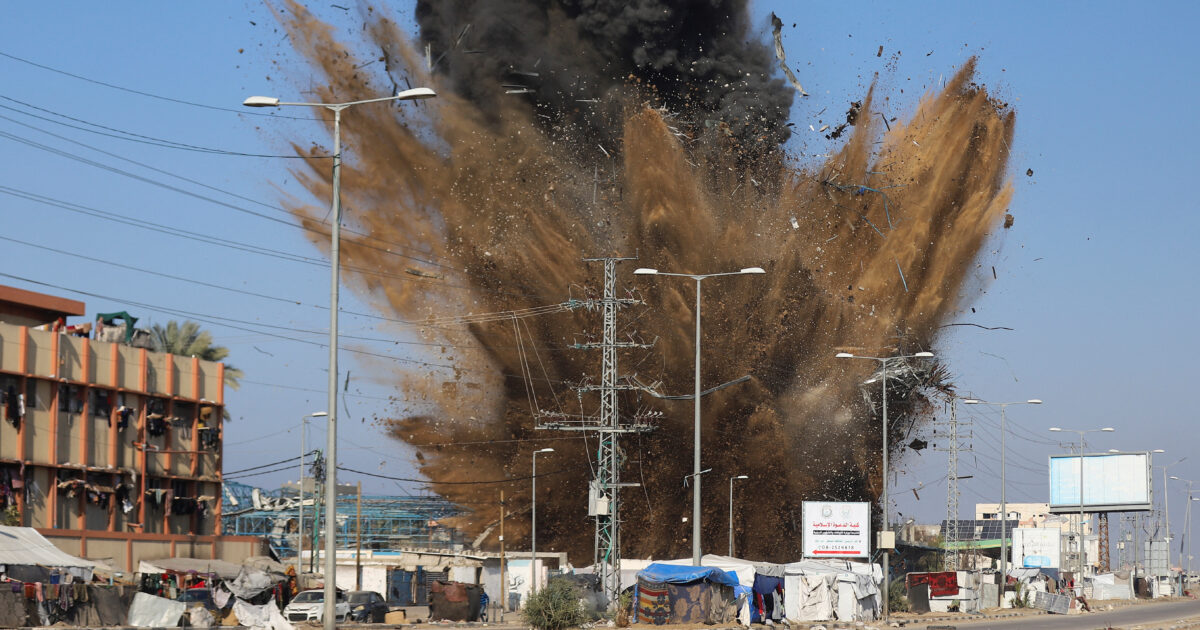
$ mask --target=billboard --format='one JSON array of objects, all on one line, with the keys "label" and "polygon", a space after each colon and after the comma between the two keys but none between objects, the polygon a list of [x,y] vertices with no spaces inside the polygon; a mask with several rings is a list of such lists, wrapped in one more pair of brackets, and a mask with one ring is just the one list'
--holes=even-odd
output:
[{"label": "billboard", "polygon": [[1029,568],[1060,568],[1062,531],[1057,527],[1045,528],[1016,528],[1012,530],[1012,562],[1014,566]]},{"label": "billboard", "polygon": [[[1151,509],[1151,465],[1150,454],[1146,452],[1130,452],[1109,454],[1087,454],[1082,457],[1082,472],[1083,510],[1089,512],[1142,511]],[[1079,455],[1056,455],[1049,458],[1050,509],[1051,513],[1065,513],[1078,512],[1080,508],[1081,459]]]},{"label": "billboard", "polygon": [[802,505],[803,535],[803,556],[808,557],[870,557],[870,504],[865,502],[839,502],[805,501]]}]

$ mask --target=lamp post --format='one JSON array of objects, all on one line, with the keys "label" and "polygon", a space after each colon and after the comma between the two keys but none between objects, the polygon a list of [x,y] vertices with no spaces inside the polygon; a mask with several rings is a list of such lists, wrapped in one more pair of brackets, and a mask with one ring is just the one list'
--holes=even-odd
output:
[{"label": "lamp post", "polygon": [[1086,550],[1084,542],[1084,471],[1085,449],[1084,437],[1087,433],[1100,432],[1112,432],[1116,430],[1110,427],[1088,430],[1066,429],[1058,427],[1051,427],[1048,431],[1078,433],[1080,441],[1079,500],[1079,532],[1078,536],[1079,546],[1078,562],[1079,582],[1082,588]]},{"label": "lamp post", "polygon": [[704,274],[668,273],[649,268],[639,268],[634,271],[634,275],[659,275],[692,278],[696,283],[695,334],[694,390],[694,435],[693,472],[690,476],[694,478],[692,528],[692,558],[694,566],[699,566],[701,557],[701,401],[701,287],[702,280],[713,277],[746,274],[765,274],[761,267],[748,267],[735,272]]},{"label": "lamp post", "polygon": [[298,581],[302,572],[302,563],[304,532],[304,458],[306,454],[306,432],[309,418],[325,417],[327,412],[315,412],[302,417],[301,450],[299,472],[299,486],[298,490],[299,502],[298,529],[298,545],[296,563],[296,571]]},{"label": "lamp post", "polygon": [[554,452],[554,448],[547,447],[539,450],[532,453],[532,475],[531,479],[532,483],[531,520],[531,594],[537,591],[538,583],[537,553],[536,542],[536,529],[537,525],[536,516],[536,482],[537,478],[536,463],[538,454]]},{"label": "lamp post", "polygon": [[325,577],[323,625],[325,630],[335,630],[336,589],[335,584],[336,558],[336,528],[337,454],[336,449],[337,421],[337,387],[338,319],[340,276],[340,220],[341,216],[340,185],[341,155],[340,122],[342,110],[357,105],[380,102],[425,99],[437,96],[432,89],[422,87],[403,91],[393,96],[340,103],[284,102],[275,97],[251,96],[242,103],[249,107],[297,106],[322,108],[334,112],[334,144],[332,178],[330,319],[328,381],[328,418],[326,494],[329,505],[326,510],[325,526],[326,532],[324,573]]},{"label": "lamp post", "polygon": [[[1189,554],[1190,556],[1190,514],[1191,508],[1190,504],[1192,500],[1192,487],[1193,481],[1183,479],[1177,476],[1170,476],[1169,479],[1187,483],[1187,494],[1188,498],[1187,505],[1185,509],[1185,513],[1184,538],[1188,540]],[[1181,559],[1180,566],[1181,564],[1181,571],[1184,567],[1183,549],[1181,544],[1181,549],[1180,553]],[[1182,595],[1182,584],[1180,593]],[[1164,493],[1167,491],[1164,487]],[[1168,543],[1168,548],[1170,547],[1170,543]]]},{"label": "lamp post", "polygon": [[1170,533],[1169,508],[1169,490],[1167,486],[1167,470],[1172,467],[1186,460],[1186,456],[1170,464],[1161,466],[1163,477],[1163,490],[1164,518],[1167,546],[1167,563],[1169,568],[1171,564],[1170,547],[1171,534]]},{"label": "lamp post", "polygon": [[733,481],[741,479],[748,479],[748,475],[738,475],[729,478],[729,545],[728,556],[733,557],[734,551],[733,528]]},{"label": "lamp post", "polygon": [[[844,352],[835,354],[835,358],[859,359],[875,360],[881,364],[882,401],[882,438],[883,442],[882,457],[882,507],[884,527],[884,531],[890,531],[890,521],[888,503],[888,428],[887,405],[887,368],[888,362],[913,358],[933,358],[933,354],[929,352],[918,352],[912,355],[901,355],[889,357],[882,357],[862,356]],[[884,578],[883,599],[883,614],[886,621],[889,611],[889,556],[885,550],[882,555],[882,566]]]},{"label": "lamp post", "polygon": [[1006,585],[1007,571],[1008,546],[1006,488],[1006,448],[1006,408],[1011,405],[1022,404],[1041,405],[1043,400],[1037,399],[1030,399],[1026,401],[1000,402],[990,402],[972,398],[964,400],[964,404],[996,406],[1001,409],[1001,422],[1000,426],[1001,442],[1000,454],[1001,458],[1001,495],[1000,499],[1001,527],[1000,575],[1001,583],[998,592],[997,607],[1003,607],[1003,593]]}]

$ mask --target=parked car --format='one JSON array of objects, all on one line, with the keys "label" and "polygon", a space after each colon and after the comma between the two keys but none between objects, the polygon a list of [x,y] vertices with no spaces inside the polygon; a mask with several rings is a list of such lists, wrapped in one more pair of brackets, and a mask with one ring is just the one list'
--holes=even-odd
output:
[{"label": "parked car", "polygon": [[353,621],[379,623],[384,623],[389,607],[384,598],[379,593],[371,591],[352,591],[347,594],[347,598],[350,609],[350,619]]},{"label": "parked car", "polygon": [[[324,590],[309,590],[299,593],[283,611],[284,617],[290,622],[304,622],[308,621],[323,622],[324,604]],[[335,603],[335,621],[340,622],[346,621],[350,614],[350,607],[343,592],[339,591]]]}]

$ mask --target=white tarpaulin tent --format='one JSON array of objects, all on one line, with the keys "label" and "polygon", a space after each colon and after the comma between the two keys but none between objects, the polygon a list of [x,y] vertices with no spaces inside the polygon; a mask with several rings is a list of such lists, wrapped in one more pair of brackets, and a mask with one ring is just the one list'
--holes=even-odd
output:
[{"label": "white tarpaulin tent", "polygon": [[784,590],[785,613],[788,621],[823,621],[836,619],[840,621],[872,621],[879,617],[882,610],[882,598],[879,588],[882,581],[882,572],[878,565],[837,560],[811,559],[785,565]]},{"label": "white tarpaulin tent", "polygon": [[65,553],[56,547],[33,528],[26,527],[0,526],[0,572],[13,573],[18,567],[39,567],[43,569],[66,569],[73,575],[87,581],[91,581],[93,569],[102,566],[97,563]]}]

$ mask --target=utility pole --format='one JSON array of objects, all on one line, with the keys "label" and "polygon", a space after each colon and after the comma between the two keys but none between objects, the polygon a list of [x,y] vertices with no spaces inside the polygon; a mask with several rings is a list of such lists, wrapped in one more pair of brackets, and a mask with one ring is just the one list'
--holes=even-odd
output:
[{"label": "utility pole", "polygon": [[362,518],[362,493],[361,480],[357,484],[356,519],[356,553],[355,557],[356,563],[356,571],[355,590],[361,590],[361,562],[362,540],[361,532]]},{"label": "utility pole", "polygon": [[1110,568],[1109,520],[1107,512],[1097,513],[1098,527],[1098,539],[1100,572],[1108,572]]},{"label": "utility pole", "polygon": [[971,451],[969,443],[964,445],[962,440],[972,438],[970,430],[964,435],[960,433],[960,428],[972,426],[970,422],[960,422],[957,418],[957,406],[958,398],[950,396],[950,420],[944,423],[934,423],[934,436],[938,436],[938,428],[945,427],[945,446],[933,447],[937,451],[947,452],[948,456],[946,532],[943,538],[943,565],[945,572],[963,569],[962,551],[958,547],[958,541],[959,495],[958,480],[973,476],[959,477],[958,472],[958,455],[960,451]]},{"label": "utility pole", "polygon": [[500,548],[500,574],[501,580],[499,617],[502,622],[506,608],[506,585],[507,587],[506,572],[505,539],[504,534],[505,506],[504,492],[500,490],[500,532],[499,536]]},{"label": "utility pole", "polygon": [[574,388],[579,395],[594,392],[600,396],[599,416],[539,411],[537,428],[573,431],[587,431],[599,434],[596,474],[589,487],[589,515],[595,517],[594,561],[610,606],[616,606],[620,595],[620,488],[640,485],[620,482],[620,471],[623,455],[619,445],[619,434],[650,431],[655,427],[645,421],[662,415],[656,412],[643,412],[622,423],[618,403],[618,392],[625,390],[641,390],[641,386],[618,377],[617,349],[647,348],[652,345],[632,340],[619,342],[616,337],[616,313],[618,309],[643,304],[642,300],[631,297],[617,298],[615,263],[634,258],[624,257],[583,259],[588,262],[602,262],[604,266],[604,283],[603,298],[585,301],[585,307],[602,311],[602,342],[575,343],[571,347],[575,349],[600,349],[602,355],[601,380],[599,385],[584,383]]}]

